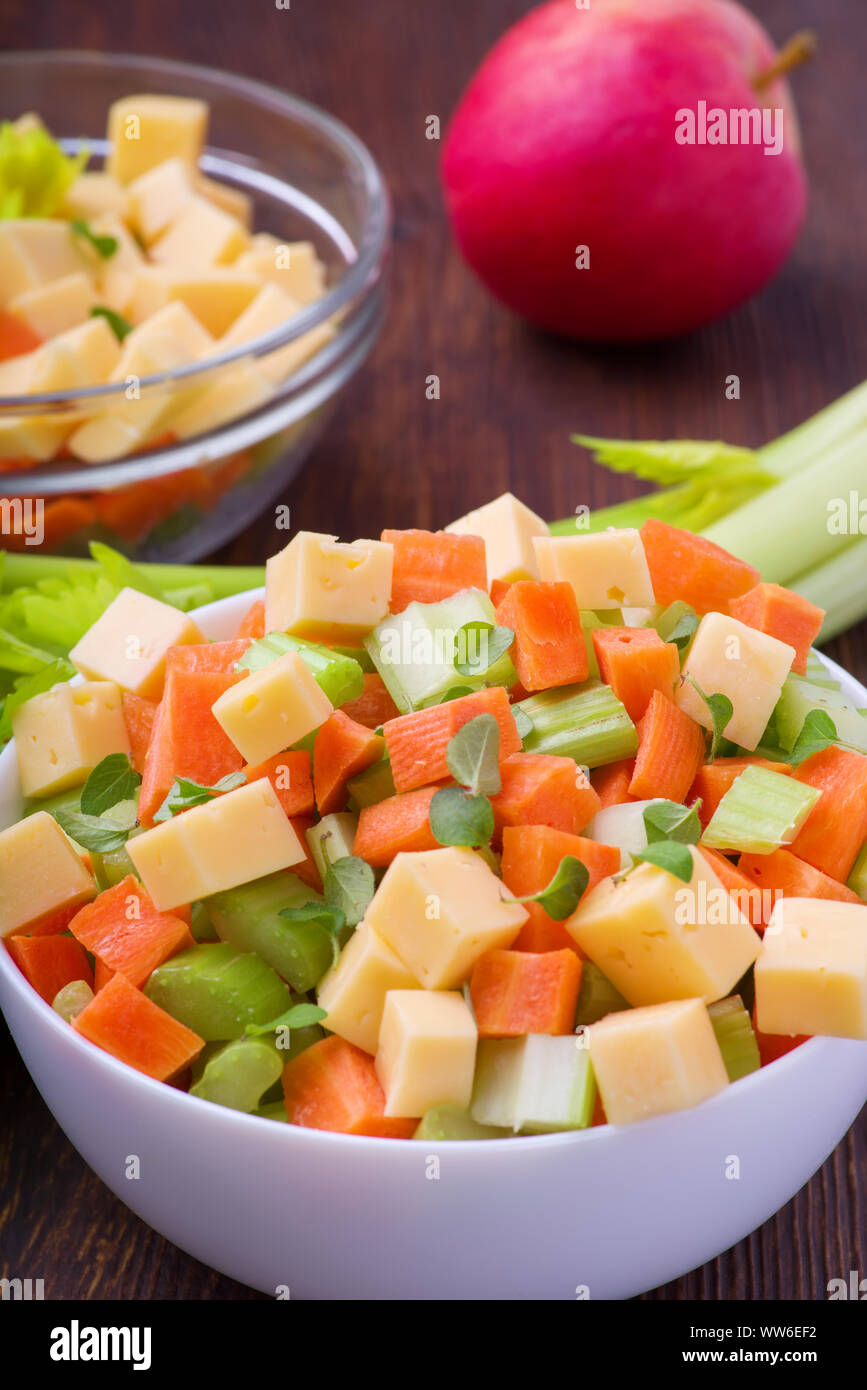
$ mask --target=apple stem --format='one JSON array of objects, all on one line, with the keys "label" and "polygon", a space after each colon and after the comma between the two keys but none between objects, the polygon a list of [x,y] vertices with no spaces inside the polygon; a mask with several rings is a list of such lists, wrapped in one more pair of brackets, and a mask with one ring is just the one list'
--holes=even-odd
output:
[{"label": "apple stem", "polygon": [[782,77],[811,58],[815,52],[817,44],[816,36],[811,30],[802,30],[793,35],[778,53],[772,64],[757,75],[753,84],[756,90],[761,91],[765,89],[778,79]]}]

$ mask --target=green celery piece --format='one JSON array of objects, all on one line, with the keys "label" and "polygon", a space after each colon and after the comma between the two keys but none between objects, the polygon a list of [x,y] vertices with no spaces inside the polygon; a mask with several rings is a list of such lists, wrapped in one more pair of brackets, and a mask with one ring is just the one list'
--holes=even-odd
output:
[{"label": "green celery piece", "polygon": [[61,988],[54,997],[51,1007],[69,1023],[89,1004],[94,997],[93,989],[83,980],[74,980]]},{"label": "green celery piece", "polygon": [[826,611],[818,640],[823,644],[867,616],[867,587],[864,583],[864,575],[867,570],[867,536],[862,536],[851,545],[845,546],[820,565],[799,573],[789,581],[790,587],[814,604]]},{"label": "green celery piece", "polygon": [[479,1044],[471,1111],[472,1118],[479,1124],[511,1129],[515,1133],[540,1133],[588,1128],[592,1123],[596,1090],[588,1049],[576,1037],[535,1034],[513,1039],[482,1039]]},{"label": "green celery piece", "polygon": [[[322,925],[314,921],[293,921],[279,916],[281,909],[302,906],[309,902],[322,903],[321,895],[312,890],[292,873],[280,872],[215,894],[204,900],[219,939],[243,951],[253,951],[295,989],[304,992],[314,987],[332,963],[333,957],[332,937]],[[284,1010],[275,1010],[269,1017],[274,1018]]]},{"label": "green celery piece", "polygon": [[531,719],[533,727],[523,740],[524,751],[534,753],[570,756],[580,765],[591,768],[635,755],[638,745],[638,735],[634,724],[610,687],[598,681],[589,681],[583,684],[567,686],[540,692],[519,703],[517,707]]},{"label": "green celery piece", "polygon": [[363,671],[359,663],[351,657],[338,653],[327,647],[279,632],[271,632],[261,639],[254,640],[238,664],[238,668],[254,672],[262,669],[289,652],[298,652],[321,688],[335,708],[360,696],[363,691]]},{"label": "green celery piece", "polygon": [[865,842],[856,860],[846,885],[867,903],[867,842]]},{"label": "green celery piece", "polygon": [[587,653],[589,679],[602,680],[592,636],[593,632],[604,626],[598,614],[591,610],[580,610],[579,615]]},{"label": "green celery piece", "polygon": [[389,615],[364,638],[364,645],[399,710],[403,713],[439,702],[453,686],[466,686],[473,690],[492,685],[512,686],[517,680],[517,674],[507,653],[478,676],[461,675],[457,670],[456,635],[465,624],[478,622],[495,625],[495,610],[489,596],[481,590],[466,589],[436,603],[411,603],[399,615]]},{"label": "green celery piece", "polygon": [[756,766],[749,766],[735,780],[720,802],[701,839],[701,845],[721,850],[766,854],[794,840],[821,793],[819,789],[800,782],[791,777]]},{"label": "green celery piece", "polygon": [[389,758],[385,757],[362,773],[348,781],[347,785],[350,796],[356,807],[360,809],[380,802],[396,794]]},{"label": "green celery piece", "polygon": [[814,685],[830,690],[841,691],[840,683],[831,674],[817,651],[811,648],[808,654],[806,666],[805,679]]},{"label": "green celery piece", "polygon": [[206,904],[203,900],[193,901],[191,908],[191,932],[196,942],[217,942],[219,939]]},{"label": "green celery piece", "polygon": [[437,1142],[450,1141],[483,1140],[510,1137],[511,1133],[509,1129],[478,1124],[465,1109],[453,1104],[441,1104],[427,1111],[421,1120],[413,1136],[414,1139]]},{"label": "green celery piece", "polygon": [[17,129],[14,123],[5,121],[0,126],[0,218],[51,218],[57,213],[69,188],[88,162],[89,153],[85,148],[74,156],[67,156],[59,144],[43,126],[37,125],[25,130]]},{"label": "green celery piece", "polygon": [[306,831],[306,837],[312,857],[321,877],[324,881],[327,868],[341,858],[352,855],[352,848],[357,825],[357,817],[350,812],[329,813]]},{"label": "green celery piece", "polygon": [[288,1009],[292,1001],[292,992],[271,967],[255,954],[242,952],[229,943],[197,945],[171,958],[153,971],[144,989],[146,996],[209,1043],[244,1037],[245,1025],[266,1023]]},{"label": "green celery piece", "polygon": [[257,1108],[263,1095],[281,1076],[284,1062],[274,1042],[267,1038],[245,1038],[228,1042],[219,1048],[207,1062],[199,1078],[190,1088],[190,1094],[213,1103],[249,1113]]},{"label": "green celery piece", "polygon": [[289,1123],[287,1114],[284,1102],[281,1100],[262,1105],[253,1111],[253,1113],[263,1118],[285,1123]]},{"label": "green celery piece", "polygon": [[861,753],[867,754],[867,720],[840,691],[816,684],[798,675],[790,674],[785,681],[773,715],[778,741],[783,749],[789,751],[794,747],[808,713],[813,709],[826,712],[835,724],[838,743]]},{"label": "green celery piece", "polygon": [[362,647],[354,647],[335,645],[329,648],[332,652],[354,660],[360,665],[364,674],[372,674],[376,671],[373,662],[368,652]]},{"label": "green celery piece", "polygon": [[[90,851],[94,874],[101,891],[115,886],[130,874],[138,878],[138,873],[124,845],[117,850],[106,853]],[[134,838],[136,832],[132,831],[129,838]]]},{"label": "green celery piece", "polygon": [[581,982],[576,1010],[575,1025],[589,1026],[611,1013],[622,1011],[631,1007],[598,967],[592,961],[586,960],[582,963]]},{"label": "green celery piece", "polygon": [[46,811],[52,815],[59,811],[67,811],[80,812],[81,785],[46,797],[29,799],[24,803],[23,818],[40,811]]},{"label": "green celery piece", "polygon": [[708,1011],[730,1082],[759,1069],[761,1064],[758,1047],[750,1016],[740,996],[736,994],[708,1005]]}]

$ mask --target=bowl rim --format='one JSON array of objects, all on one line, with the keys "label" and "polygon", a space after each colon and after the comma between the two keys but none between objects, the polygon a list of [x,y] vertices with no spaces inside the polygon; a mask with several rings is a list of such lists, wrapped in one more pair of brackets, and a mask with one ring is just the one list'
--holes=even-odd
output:
[{"label": "bowl rim", "polygon": [[[210,66],[139,54],[72,49],[16,50],[0,54],[0,73],[14,67],[52,63],[70,67],[98,66],[107,70],[120,64],[143,70],[158,69],[183,90],[183,79],[202,80],[231,91],[252,104],[290,117],[317,137],[324,137],[353,164],[366,201],[367,214],[355,256],[337,285],[277,327],[227,352],[140,379],[140,389],[156,388],[217,371],[243,359],[265,356],[326,322],[376,286],[388,252],[391,227],[391,205],[383,174],[367,145],[341,120],[317,105],[268,83]],[[18,415],[51,414],[88,404],[111,403],[126,390],[125,381],[59,391],[0,397],[0,412]],[[29,478],[38,483],[43,466],[26,470]]]},{"label": "bowl rim", "polygon": [[[353,1135],[295,1125],[218,1105],[150,1077],[112,1056],[79,1034],[39,996],[15,964],[7,949],[0,943],[0,976],[25,1009],[34,1011],[56,1034],[58,1040],[78,1052],[84,1065],[89,1058],[94,1067],[105,1067],[118,1080],[133,1086],[144,1086],[143,1098],[157,1102],[160,1095],[168,1106],[193,1103],[217,1125],[251,1124],[285,1128],[293,1137],[285,1142],[354,1147],[375,1144],[385,1153],[406,1149],[406,1142],[379,1136]],[[833,1074],[832,1062],[835,1052],[857,1045],[859,1040],[816,1036],[781,1057],[732,1083],[700,1105],[620,1126],[610,1123],[581,1130],[469,1140],[432,1139],[423,1141],[431,1146],[459,1144],[461,1152],[480,1154],[493,1145],[500,1153],[504,1144],[520,1158],[528,1152],[528,1145],[549,1147],[617,1142],[617,1136],[681,1121],[689,1112],[717,1109],[734,1103],[748,1091],[771,1085],[799,1067],[802,1054],[814,1057],[820,1049],[825,1053],[829,1076]],[[192,614],[206,630],[209,616],[220,617],[231,604],[241,608],[263,595],[262,587],[231,595],[193,610]],[[0,787],[15,769],[14,739],[0,753]],[[867,689],[835,661],[819,653],[830,673],[858,686],[867,704]]]}]

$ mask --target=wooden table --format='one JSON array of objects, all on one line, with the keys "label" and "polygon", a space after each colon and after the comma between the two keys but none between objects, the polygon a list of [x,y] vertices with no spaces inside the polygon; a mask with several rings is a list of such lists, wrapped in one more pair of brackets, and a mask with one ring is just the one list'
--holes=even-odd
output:
[{"label": "wooden table", "polygon": [[[161,54],[233,69],[295,91],[341,116],[376,152],[392,189],[396,215],[392,302],[386,331],[301,478],[287,491],[293,527],[374,536],[383,525],[437,527],[508,487],[549,518],[631,495],[633,485],[595,468],[567,438],[573,430],[608,436],[718,438],[753,446],[779,434],[867,376],[867,283],[863,268],[863,231],[867,218],[867,124],[864,120],[862,43],[867,33],[867,14],[848,0],[753,0],[752,6],[778,42],[806,24],[820,33],[820,55],[794,78],[813,195],[809,221],[793,258],[763,295],[724,321],[679,343],[624,351],[574,347],[527,329],[486,297],[454,252],[443,217],[436,172],[438,146],[423,136],[428,114],[446,119],[474,65],[505,25],[531,7],[523,0],[293,0],[289,9],[230,0],[148,0],[147,4],[24,6],[0,0],[0,31],[8,48],[77,47]],[[101,1185],[54,1125],[7,1035],[0,1046],[0,1092],[5,1099],[0,1141],[0,1239],[5,1267],[44,1277],[47,1299],[253,1299],[261,1296],[198,1264],[150,1230]],[[824,1299],[829,1278],[867,1268],[867,1125],[865,1115],[799,1196],[759,1231],[707,1266],[645,1297],[666,1299]],[[266,517],[224,552],[234,562],[259,562],[283,542]],[[867,625],[834,642],[832,655],[867,680]],[[725,399],[724,378],[734,371],[741,377],[741,400]],[[426,400],[425,378],[440,376],[441,398]]]}]

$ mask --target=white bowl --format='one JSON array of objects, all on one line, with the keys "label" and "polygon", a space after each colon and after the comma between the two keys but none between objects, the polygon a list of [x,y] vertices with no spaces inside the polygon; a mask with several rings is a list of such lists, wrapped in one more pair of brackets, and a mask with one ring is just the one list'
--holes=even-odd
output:
[{"label": "white bowl", "polygon": [[[853,1041],[816,1038],[695,1109],[621,1128],[607,1126],[580,1133],[483,1142],[423,1143],[345,1136],[284,1125],[211,1105],[139,1074],[82,1039],[37,996],[4,950],[0,950],[0,1004],[28,1069],[53,1115],[85,1160],[124,1203],[177,1246],[227,1275],[272,1295],[322,1299],[428,1300],[626,1298],[670,1280],[714,1257],[755,1229],[789,1200],[833,1151],[867,1098],[867,1045]],[[204,607],[197,616],[206,635],[218,639],[232,636],[254,593]],[[0,755],[0,827],[13,823],[22,809],[12,748]],[[858,707],[867,705],[867,690],[828,662]],[[140,1158],[140,1178],[127,1179],[127,1157]]]}]

